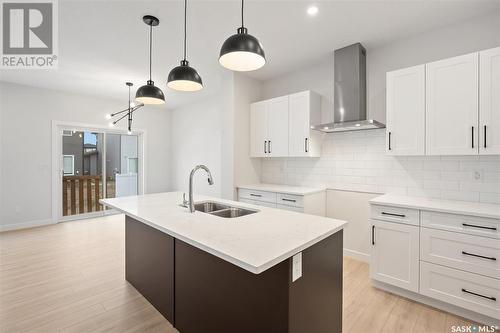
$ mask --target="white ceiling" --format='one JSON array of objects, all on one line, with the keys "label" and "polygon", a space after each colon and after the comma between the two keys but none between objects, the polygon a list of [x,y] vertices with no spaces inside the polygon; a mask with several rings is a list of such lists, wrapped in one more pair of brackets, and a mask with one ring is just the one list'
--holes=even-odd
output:
[{"label": "white ceiling", "polygon": [[[220,1],[190,0],[188,10],[188,59],[193,67],[197,68],[203,78],[206,89],[200,93],[182,93],[170,91],[166,86],[166,79],[171,68],[180,62],[182,54],[183,1],[75,1],[59,0],[59,68],[55,70],[5,70],[0,73],[2,80],[30,85],[77,92],[119,100],[126,99],[127,93],[124,81],[133,81],[136,88],[146,82],[148,67],[148,28],[141,20],[144,14],[152,14],[160,18],[160,25],[154,29],[153,80],[166,93],[167,107],[174,108],[212,93],[219,88],[221,68],[218,62],[218,55],[222,42],[239,27],[239,0]],[[334,49],[360,41],[368,50],[396,40],[500,9],[500,0],[438,1],[423,0],[419,1],[354,1],[281,1],[247,0],[245,4],[245,23],[250,33],[259,38],[266,52],[267,64],[260,70],[248,74],[253,77],[262,80],[278,76],[328,56]],[[320,8],[317,16],[309,17],[305,11],[312,2]]]}]

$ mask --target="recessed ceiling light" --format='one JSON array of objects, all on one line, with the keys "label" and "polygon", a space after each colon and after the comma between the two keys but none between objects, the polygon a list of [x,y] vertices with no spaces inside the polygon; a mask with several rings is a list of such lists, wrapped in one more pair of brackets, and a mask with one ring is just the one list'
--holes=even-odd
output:
[{"label": "recessed ceiling light", "polygon": [[307,8],[307,12],[309,16],[315,16],[318,12],[319,10],[317,6],[313,5],[312,5]]}]

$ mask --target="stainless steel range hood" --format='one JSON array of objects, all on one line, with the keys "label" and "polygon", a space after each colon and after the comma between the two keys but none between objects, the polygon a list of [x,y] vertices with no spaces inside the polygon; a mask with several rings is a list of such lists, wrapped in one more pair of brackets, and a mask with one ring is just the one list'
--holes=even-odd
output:
[{"label": "stainless steel range hood", "polygon": [[357,43],[334,51],[334,122],[311,126],[312,129],[325,132],[334,132],[384,128],[385,125],[375,120],[366,118],[366,49],[359,43]]}]

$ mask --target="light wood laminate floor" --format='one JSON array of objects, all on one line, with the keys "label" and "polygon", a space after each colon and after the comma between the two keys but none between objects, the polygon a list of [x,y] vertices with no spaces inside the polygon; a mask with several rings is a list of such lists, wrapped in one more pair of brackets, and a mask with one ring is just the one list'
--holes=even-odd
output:
[{"label": "light wood laminate floor", "polygon": [[[159,332],[172,333],[177,331],[124,279],[124,215],[116,215],[100,218],[69,222],[44,227],[0,233],[0,332]],[[400,332],[451,332],[451,325],[470,325],[468,321],[435,309],[408,300],[371,287],[368,275],[368,264],[345,257],[344,266],[344,332],[379,332],[383,333]]]}]

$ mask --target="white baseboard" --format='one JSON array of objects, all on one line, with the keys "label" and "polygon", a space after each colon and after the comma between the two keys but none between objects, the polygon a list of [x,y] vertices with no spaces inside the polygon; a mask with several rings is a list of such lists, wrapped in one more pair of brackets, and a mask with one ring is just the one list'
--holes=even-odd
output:
[{"label": "white baseboard", "polygon": [[500,320],[489,317],[479,313],[475,312],[444,302],[419,294],[375,280],[371,280],[372,286],[385,291],[398,295],[435,308],[445,311],[481,324],[497,326],[500,327]]},{"label": "white baseboard", "polygon": [[52,219],[48,219],[36,220],[14,224],[2,225],[0,225],[0,232],[10,231],[15,230],[30,228],[41,226],[49,225],[51,224],[55,224]]},{"label": "white baseboard", "polygon": [[345,256],[361,261],[368,263],[369,263],[370,257],[370,255],[368,254],[353,250],[345,248],[343,250],[344,257]]}]

